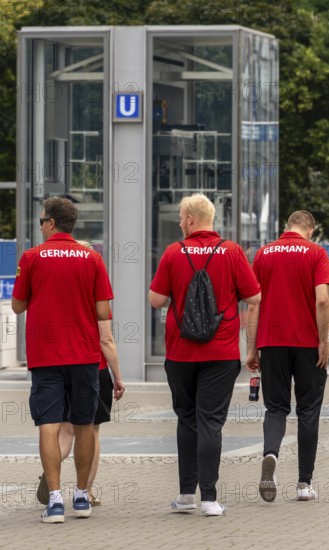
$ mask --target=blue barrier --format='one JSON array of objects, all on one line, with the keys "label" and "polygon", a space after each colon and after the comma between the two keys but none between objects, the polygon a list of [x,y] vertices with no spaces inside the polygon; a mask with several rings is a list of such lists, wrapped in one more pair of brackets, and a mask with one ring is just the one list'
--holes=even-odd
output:
[{"label": "blue barrier", "polygon": [[0,240],[0,300],[10,300],[12,296],[12,292],[15,278],[16,270],[16,266],[17,244],[16,240]]}]

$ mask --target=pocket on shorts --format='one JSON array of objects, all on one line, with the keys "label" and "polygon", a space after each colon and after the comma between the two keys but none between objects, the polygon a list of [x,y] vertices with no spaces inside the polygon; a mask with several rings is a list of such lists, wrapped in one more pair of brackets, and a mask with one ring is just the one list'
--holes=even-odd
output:
[{"label": "pocket on shorts", "polygon": [[92,408],[90,415],[90,417],[94,418],[98,407],[99,397],[99,391],[94,389],[92,389],[91,394],[91,403],[93,403]]},{"label": "pocket on shorts", "polygon": [[39,401],[40,397],[40,389],[38,384],[33,385],[31,388],[29,400],[30,413],[32,418],[34,421],[40,418],[40,405]]}]

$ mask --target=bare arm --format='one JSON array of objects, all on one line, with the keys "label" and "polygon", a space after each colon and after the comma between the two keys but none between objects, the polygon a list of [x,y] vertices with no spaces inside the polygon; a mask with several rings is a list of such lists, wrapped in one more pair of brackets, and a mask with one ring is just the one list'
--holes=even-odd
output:
[{"label": "bare arm", "polygon": [[253,296],[248,298],[244,298],[243,301],[248,304],[254,305],[258,305],[260,303],[261,299],[261,293],[259,293]]},{"label": "bare arm", "polygon": [[153,308],[160,308],[165,306],[167,304],[169,297],[155,292],[151,290],[149,293],[149,300]]},{"label": "bare arm", "polygon": [[27,308],[27,300],[19,300],[14,297],[12,297],[12,308],[14,312],[14,313],[19,314],[24,312]]},{"label": "bare arm", "polygon": [[315,287],[316,303],[316,319],[318,331],[319,341],[319,348],[318,346],[319,358],[317,364],[318,367],[323,368],[327,368],[329,349],[328,342],[329,320],[329,304],[328,285],[322,284]]},{"label": "bare arm", "polygon": [[113,376],[114,392],[114,396],[116,400],[119,400],[122,396],[125,390],[125,388],[120,370],[119,365],[116,346],[113,336],[111,328],[111,323],[109,319],[105,321],[98,321],[98,323],[100,334],[100,343],[101,349],[112,372]]},{"label": "bare arm", "polygon": [[96,309],[97,315],[98,320],[108,320],[111,312],[110,309],[109,301],[108,300],[105,300],[101,301],[97,301],[95,305],[96,305]]},{"label": "bare arm", "polygon": [[255,305],[251,304],[248,306],[247,319],[247,335],[248,353],[246,361],[245,366],[248,371],[253,372],[256,370],[259,370],[260,363],[258,351],[256,347],[256,341],[258,325],[259,313],[260,308],[259,304]]}]

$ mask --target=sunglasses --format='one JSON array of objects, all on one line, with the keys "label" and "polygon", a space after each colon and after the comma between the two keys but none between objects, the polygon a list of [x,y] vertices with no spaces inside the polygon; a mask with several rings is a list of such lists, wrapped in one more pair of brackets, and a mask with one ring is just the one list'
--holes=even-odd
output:
[{"label": "sunglasses", "polygon": [[41,227],[45,221],[50,221],[51,218],[47,217],[43,217],[45,218],[39,218],[40,224]]}]

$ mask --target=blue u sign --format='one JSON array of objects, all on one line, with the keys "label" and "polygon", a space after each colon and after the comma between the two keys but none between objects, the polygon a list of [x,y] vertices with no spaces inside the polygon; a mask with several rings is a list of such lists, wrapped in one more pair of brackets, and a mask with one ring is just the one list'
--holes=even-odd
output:
[{"label": "blue u sign", "polygon": [[114,111],[114,115],[113,120],[117,122],[142,122],[142,92],[136,93],[116,93],[115,96]]}]

